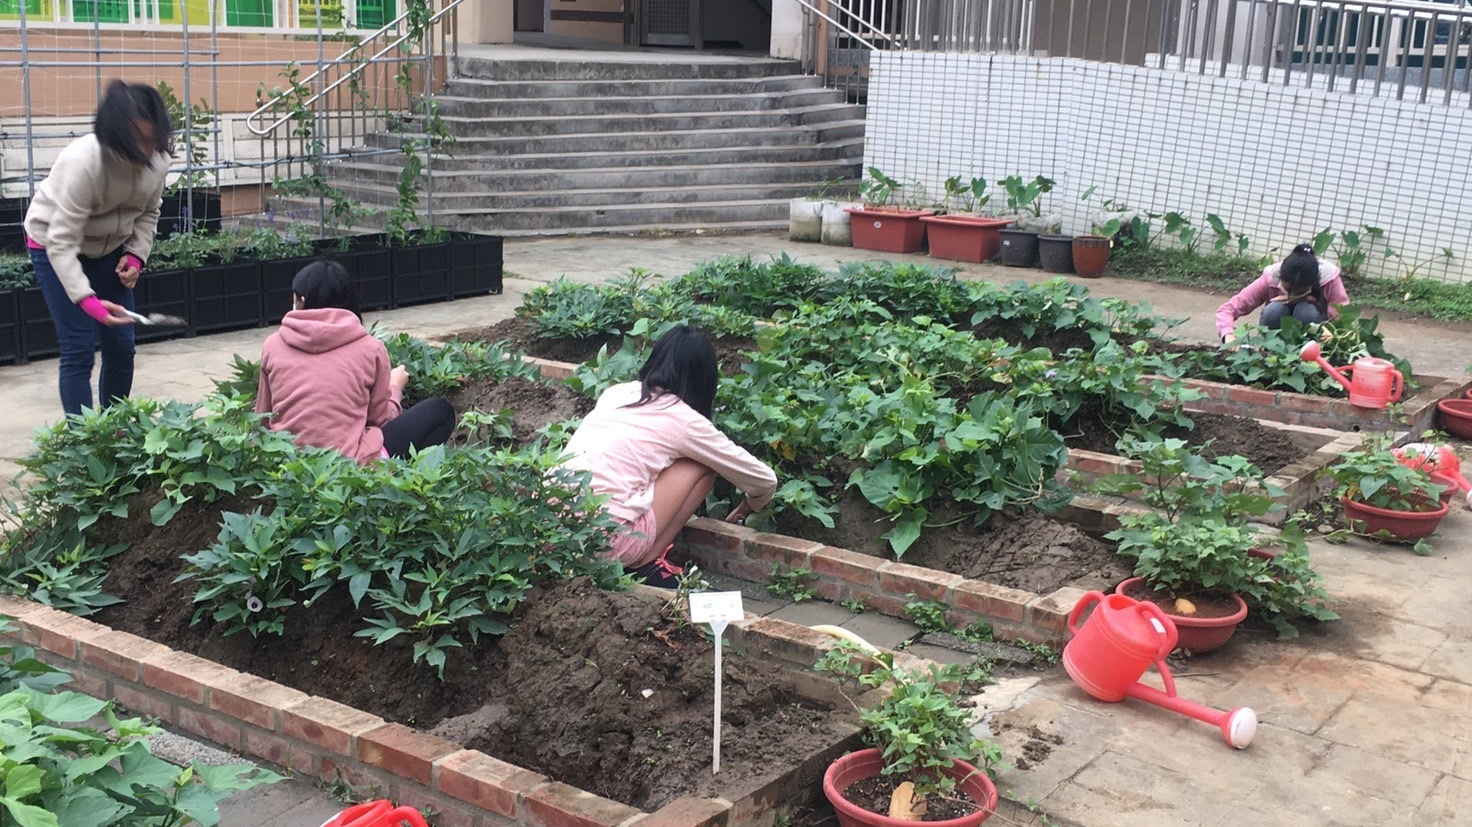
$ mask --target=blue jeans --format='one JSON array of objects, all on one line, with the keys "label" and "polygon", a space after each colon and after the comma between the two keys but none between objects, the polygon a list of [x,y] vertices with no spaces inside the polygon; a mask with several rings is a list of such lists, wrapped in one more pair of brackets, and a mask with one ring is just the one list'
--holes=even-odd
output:
[{"label": "blue jeans", "polygon": [[[56,330],[60,358],[59,387],[61,400],[65,414],[77,414],[93,405],[91,378],[95,352],[99,347],[103,357],[98,392],[103,406],[129,395],[134,375],[135,343],[133,326],[108,327],[94,320],[73,303],[58,279],[45,250],[29,249],[36,280],[42,292]],[[124,252],[121,247],[97,259],[77,257],[98,299],[110,301],[134,310],[133,290],[122,285],[115,270]]]},{"label": "blue jeans", "polygon": [[1260,324],[1264,327],[1275,330],[1280,328],[1283,319],[1290,314],[1304,324],[1325,322],[1327,316],[1312,303],[1307,301],[1302,301],[1290,306],[1283,302],[1270,302],[1265,305],[1260,316]]}]

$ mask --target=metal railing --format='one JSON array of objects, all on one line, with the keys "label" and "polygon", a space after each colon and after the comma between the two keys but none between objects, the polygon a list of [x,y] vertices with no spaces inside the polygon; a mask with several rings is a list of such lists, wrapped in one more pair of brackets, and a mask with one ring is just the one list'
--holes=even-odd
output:
[{"label": "metal railing", "polygon": [[[363,38],[336,58],[318,60],[318,69],[302,78],[287,77],[288,86],[277,90],[244,119],[247,128],[261,140],[261,157],[274,159],[274,180],[262,180],[262,201],[267,200],[266,185],[320,171],[327,162],[403,153],[403,147],[388,141],[378,146],[370,146],[373,135],[406,131],[413,125],[415,102],[427,100],[445,81],[458,60],[457,8],[466,0],[443,0],[442,6],[424,21],[417,39],[411,6],[383,27]],[[424,174],[432,186],[433,152],[426,152]],[[325,195],[319,197],[318,223],[323,223],[328,212]],[[425,199],[426,211],[432,216],[432,188]]]},{"label": "metal railing", "polygon": [[1472,89],[1472,0],[1350,2],[1343,0],[955,0],[798,0],[805,18],[802,59],[809,72],[823,76],[830,87],[862,91],[866,83],[869,53],[877,50],[1031,55],[1042,57],[1069,57],[1269,82],[1472,106],[1456,95]]}]

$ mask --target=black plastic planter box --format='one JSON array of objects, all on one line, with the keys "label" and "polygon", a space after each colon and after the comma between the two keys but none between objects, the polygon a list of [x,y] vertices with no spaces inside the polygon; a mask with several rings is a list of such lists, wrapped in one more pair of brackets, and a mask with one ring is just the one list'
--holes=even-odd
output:
[{"label": "black plastic planter box", "polygon": [[222,222],[222,209],[221,196],[217,193],[196,190],[191,193],[181,192],[163,196],[157,227],[157,238],[165,238],[176,232],[187,232],[192,222],[195,232],[218,233]]},{"label": "black plastic planter box", "polygon": [[21,346],[21,330],[19,304],[19,295],[22,291],[15,289],[0,290],[0,365],[20,363],[26,361]]},{"label": "black plastic planter box", "polygon": [[8,252],[26,253],[27,249],[25,244],[23,222],[28,206],[28,198],[15,198],[13,199],[0,199],[0,248]]},{"label": "black plastic planter box", "polygon": [[140,343],[193,335],[195,331],[192,317],[194,313],[191,294],[191,281],[192,271],[186,270],[147,271],[141,276],[134,289],[134,302],[137,313],[162,313],[182,317],[191,324],[185,327],[155,327],[143,325],[135,325],[135,340]]},{"label": "black plastic planter box", "polygon": [[450,254],[450,279],[451,297],[456,298],[501,293],[503,288],[503,250],[501,237],[460,233],[452,235]]},{"label": "black plastic planter box", "polygon": [[208,264],[193,269],[191,283],[192,309],[189,318],[196,332],[205,333],[260,326],[262,286],[260,262],[247,261],[228,264]]},{"label": "black plastic planter box", "polygon": [[60,352],[54,325],[40,287],[33,286],[22,289],[18,298],[21,324],[21,340],[26,360],[55,356]]},{"label": "black plastic planter box", "polygon": [[446,301],[452,298],[450,288],[450,266],[451,244],[447,241],[396,247],[391,248],[393,275],[394,306],[401,306]]},{"label": "black plastic planter box", "polygon": [[341,263],[354,281],[358,294],[360,310],[364,312],[387,309],[395,306],[391,255],[382,233],[349,238],[345,251],[340,240],[328,239],[318,243],[321,256]]}]

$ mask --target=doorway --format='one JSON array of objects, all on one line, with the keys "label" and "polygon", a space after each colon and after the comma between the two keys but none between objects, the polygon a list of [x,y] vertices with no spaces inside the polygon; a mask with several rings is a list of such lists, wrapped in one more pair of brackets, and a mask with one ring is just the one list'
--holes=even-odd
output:
[{"label": "doorway", "polygon": [[639,46],[693,46],[698,47],[702,46],[701,21],[702,0],[638,0]]}]

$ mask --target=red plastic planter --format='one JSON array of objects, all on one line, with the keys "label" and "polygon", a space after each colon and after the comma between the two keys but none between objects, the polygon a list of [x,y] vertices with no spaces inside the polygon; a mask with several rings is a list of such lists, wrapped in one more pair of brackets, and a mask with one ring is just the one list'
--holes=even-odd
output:
[{"label": "red plastic planter", "polygon": [[1449,514],[1449,503],[1441,502],[1436,510],[1415,512],[1397,511],[1386,509],[1341,497],[1340,501],[1347,520],[1364,523],[1366,533],[1373,534],[1383,529],[1399,540],[1412,541],[1427,537],[1434,532],[1442,518]]},{"label": "red plastic planter", "polygon": [[866,207],[848,207],[844,209],[851,215],[850,225],[853,247],[885,252],[909,253],[919,251],[925,242],[926,225],[919,219],[933,214],[932,210],[875,209]]},{"label": "red plastic planter", "polygon": [[863,779],[879,775],[883,764],[879,750],[871,748],[850,753],[834,761],[826,770],[823,781],[824,793],[835,809],[840,827],[916,827],[919,823],[927,827],[975,827],[995,813],[998,802],[998,791],[986,773],[965,762],[958,762],[945,773],[958,781],[957,788],[979,806],[976,811],[965,817],[947,820],[918,822],[895,819],[883,814],[873,813],[846,800],[842,794],[850,785]]},{"label": "red plastic planter", "polygon": [[[1178,647],[1186,649],[1196,655],[1222,647],[1233,635],[1238,625],[1246,618],[1247,606],[1239,595],[1229,595],[1238,604],[1238,610],[1230,616],[1213,618],[1201,618],[1179,615],[1167,608],[1161,607],[1178,629]],[[1115,589],[1115,593],[1139,599],[1141,594],[1150,591],[1143,578],[1136,577],[1124,580]]]},{"label": "red plastic planter", "polygon": [[1441,417],[1443,427],[1450,435],[1460,438],[1467,439],[1472,438],[1472,390],[1468,390],[1468,398],[1456,399],[1445,399],[1437,402],[1437,407]]},{"label": "red plastic planter", "polygon": [[1001,249],[1001,229],[1013,223],[1010,219],[999,219],[968,215],[922,216],[920,220],[927,226],[928,243],[931,257],[952,260],[980,263],[995,257]]}]

